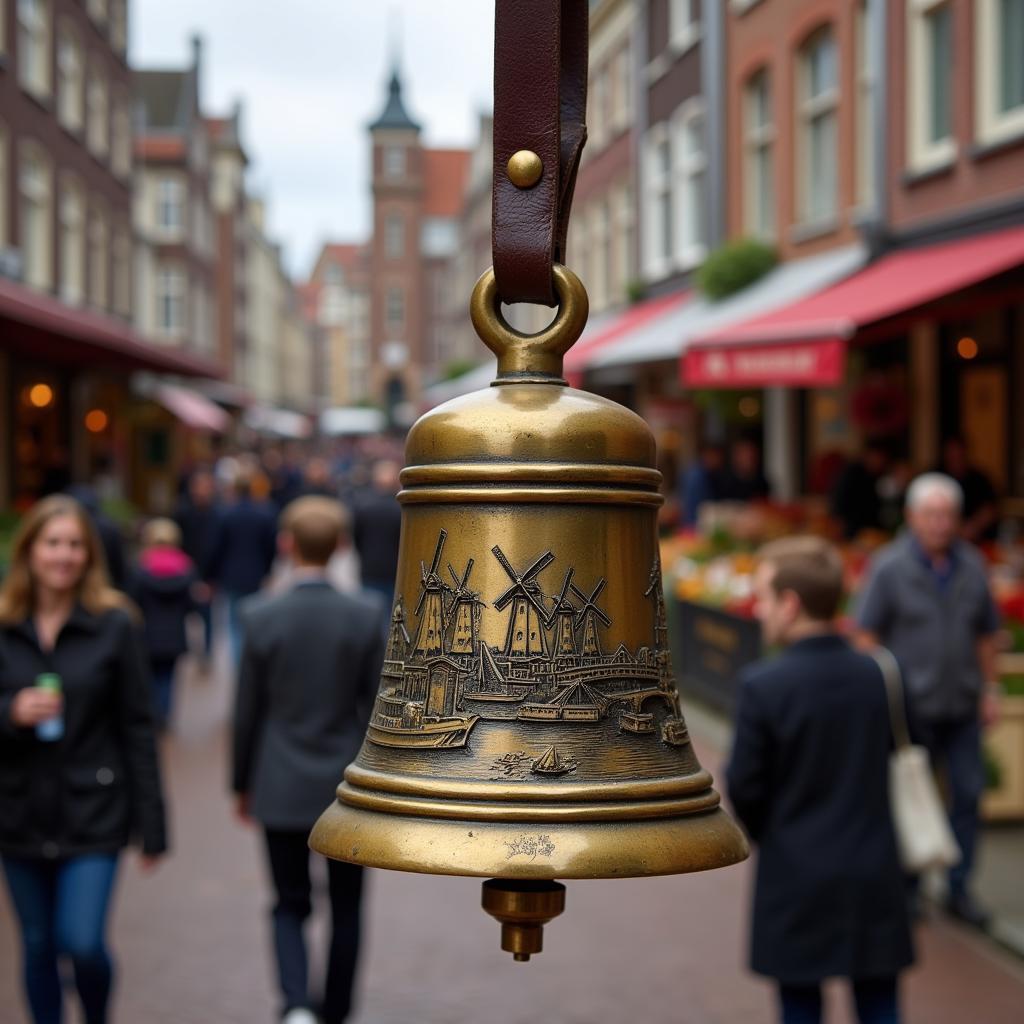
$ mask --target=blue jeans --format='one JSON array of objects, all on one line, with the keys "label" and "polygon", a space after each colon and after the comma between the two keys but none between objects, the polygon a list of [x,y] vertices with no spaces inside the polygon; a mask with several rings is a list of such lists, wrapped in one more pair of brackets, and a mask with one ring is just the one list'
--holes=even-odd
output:
[{"label": "blue jeans", "polygon": [[15,912],[19,921],[23,943],[25,993],[34,1024],[61,1024],[63,1016],[61,983],[58,968],[58,957],[70,958],[86,1024],[106,1024],[113,969],[105,938],[106,924],[117,866],[117,853],[84,855],[60,861],[3,856],[3,867]]},{"label": "blue jeans", "polygon": [[962,853],[962,860],[949,871],[949,885],[952,896],[959,896],[966,892],[974,862],[979,826],[979,804],[984,788],[984,768],[981,745],[981,727],[977,716],[961,720],[919,720],[914,723],[915,740],[927,748],[935,769],[944,773],[947,780],[950,797],[949,813],[951,826]]},{"label": "blue jeans", "polygon": [[[872,979],[851,979],[851,983],[856,1012],[860,1024],[899,1024],[897,981],[896,977]],[[782,1024],[822,1024],[822,993],[819,985],[779,985]]]}]

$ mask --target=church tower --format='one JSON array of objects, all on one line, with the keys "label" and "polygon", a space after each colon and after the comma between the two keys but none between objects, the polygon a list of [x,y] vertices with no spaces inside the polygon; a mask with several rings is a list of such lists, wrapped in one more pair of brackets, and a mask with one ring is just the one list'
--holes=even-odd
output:
[{"label": "church tower", "polygon": [[424,153],[420,138],[420,125],[411,118],[404,103],[402,83],[396,61],[392,71],[382,112],[369,127],[372,145],[373,238],[371,264],[370,329],[371,333],[372,391],[392,419],[401,418],[403,405],[415,399],[419,392],[424,340],[423,279],[419,249],[423,215],[424,181]]}]

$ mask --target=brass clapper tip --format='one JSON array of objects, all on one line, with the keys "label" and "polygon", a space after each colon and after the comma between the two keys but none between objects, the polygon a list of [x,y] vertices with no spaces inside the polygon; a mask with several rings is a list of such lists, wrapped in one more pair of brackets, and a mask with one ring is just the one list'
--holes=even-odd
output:
[{"label": "brass clapper tip", "polygon": [[482,908],[502,924],[502,949],[513,954],[514,959],[519,962],[528,962],[532,954],[541,952],[543,947],[543,926],[563,912],[565,904],[565,886],[557,882],[547,881],[491,879],[482,884]]}]

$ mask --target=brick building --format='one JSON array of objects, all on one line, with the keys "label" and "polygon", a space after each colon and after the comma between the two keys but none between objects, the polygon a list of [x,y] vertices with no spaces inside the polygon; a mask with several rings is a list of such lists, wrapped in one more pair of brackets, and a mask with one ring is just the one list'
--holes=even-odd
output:
[{"label": "brick building", "polygon": [[79,3],[72,0],[23,0],[0,5],[0,421],[10,425],[0,444],[0,507],[26,504],[44,492],[100,473],[127,479],[139,457],[139,438],[133,419],[136,402],[129,388],[130,371],[143,369],[188,375],[216,373],[210,361],[183,354],[155,350],[133,329],[132,124],[132,77],[126,63],[127,7],[125,0]]},{"label": "brick building", "polygon": [[134,85],[137,104],[135,150],[135,224],[140,247],[136,322],[141,332],[161,343],[192,351],[211,359],[219,357],[215,303],[218,248],[211,203],[212,153],[208,123],[200,108],[201,40],[193,36],[191,65],[183,70],[135,70]]}]

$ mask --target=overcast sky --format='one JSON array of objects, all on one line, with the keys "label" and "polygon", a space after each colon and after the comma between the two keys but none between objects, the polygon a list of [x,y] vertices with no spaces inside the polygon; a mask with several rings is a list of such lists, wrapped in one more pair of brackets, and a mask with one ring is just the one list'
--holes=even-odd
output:
[{"label": "overcast sky", "polygon": [[305,277],[323,240],[362,240],[369,230],[368,125],[383,108],[394,37],[399,39],[407,109],[423,126],[426,143],[435,146],[470,146],[475,138],[478,113],[491,107],[493,4],[485,0],[258,0],[132,0],[131,61],[136,68],[186,67],[190,60],[189,36],[197,31],[204,39],[202,102],[207,115],[226,114],[237,97],[243,101],[243,140],[250,157],[250,187],[269,200],[270,233],[283,244],[291,271]]}]

